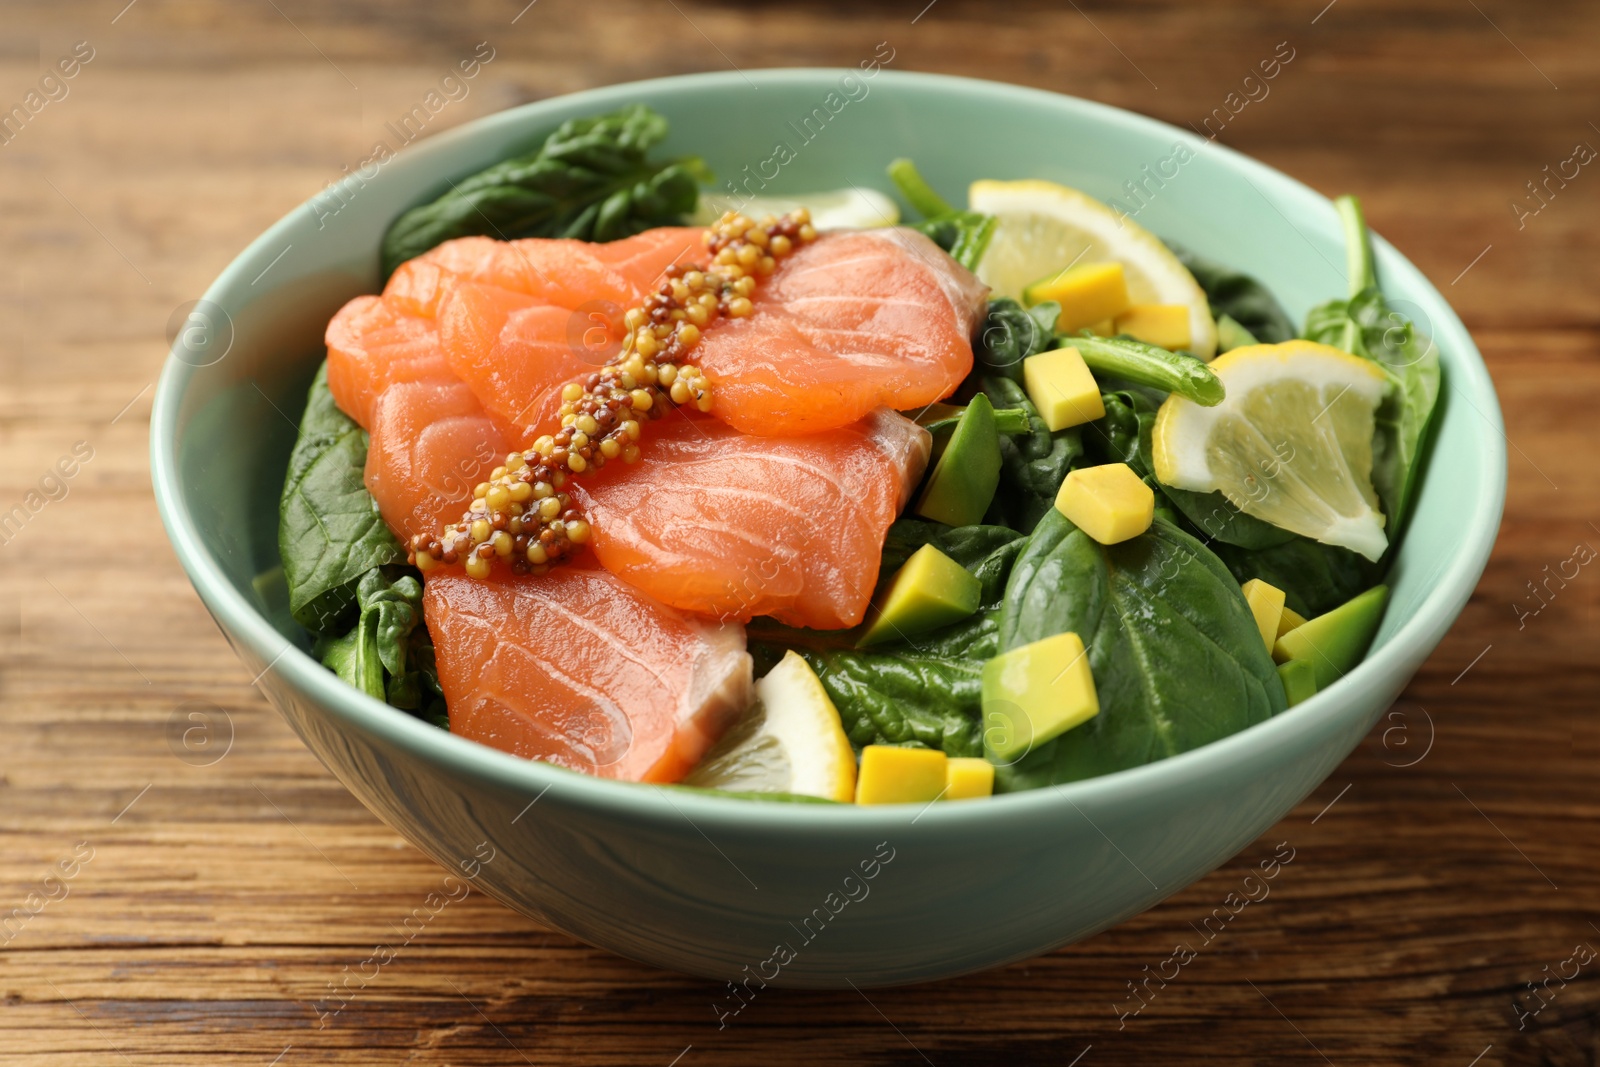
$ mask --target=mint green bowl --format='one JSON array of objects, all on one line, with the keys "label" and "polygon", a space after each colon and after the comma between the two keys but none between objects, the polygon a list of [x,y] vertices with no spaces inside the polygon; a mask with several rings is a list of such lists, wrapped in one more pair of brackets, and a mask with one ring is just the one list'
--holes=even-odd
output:
[{"label": "mint green bowl", "polygon": [[[671,153],[701,154],[721,177],[766,175],[774,192],[886,184],[882,169],[893,156],[913,156],[935,187],[956,195],[977,177],[1054,179],[1106,198],[1198,137],[1153,120],[1078,99],[987,82],[889,71],[781,70],[687,76],[606,88],[519,107],[427,140],[385,165],[371,181],[348,180],[340,210],[298,208],[249,245],[204,296],[217,333],[206,359],[168,359],[151,425],[154,489],[169,536],[198,593],[268,697],[317,756],[365,805],[423,851],[515,909],[590,943],[654,965],[721,980],[817,987],[892,985],[942,978],[1023,959],[1092,935],[1153,905],[1229,860],[1319,785],[1390,705],[1460,612],[1486,564],[1502,510],[1506,466],[1498,404],[1483,363],[1460,320],[1421,273],[1384,241],[1375,242],[1384,285],[1439,342],[1446,374],[1433,459],[1392,578],[1394,597],[1368,660],[1336,685],[1277,718],[1177,758],[1071,785],[977,802],[866,808],[744,802],[594,779],[519,759],[448,734],[346,687],[306,654],[306,636],[257,591],[257,577],[277,566],[276,501],[299,412],[330,315],[351,296],[377,290],[379,237],[399,211],[526,144],[564,120],[643,100],[672,120]],[[1137,219],[1151,230],[1262,277],[1297,319],[1314,303],[1344,291],[1342,245],[1332,204],[1295,180],[1214,144],[1154,191]],[[800,120],[820,107],[832,117],[807,143]],[[795,152],[782,168],[767,163],[781,140]]]}]

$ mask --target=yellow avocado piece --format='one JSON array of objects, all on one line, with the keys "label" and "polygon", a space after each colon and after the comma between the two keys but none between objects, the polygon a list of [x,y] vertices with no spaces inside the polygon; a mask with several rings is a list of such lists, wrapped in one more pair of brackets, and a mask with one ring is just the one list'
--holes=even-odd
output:
[{"label": "yellow avocado piece", "polygon": [[1314,695],[1317,691],[1316,672],[1312,665],[1304,660],[1290,660],[1278,665],[1277,671],[1284,688],[1287,706],[1292,707]]},{"label": "yellow avocado piece", "polygon": [[1055,507],[1096,542],[1107,545],[1125,541],[1146,531],[1153,521],[1154,491],[1125,463],[1113,463],[1074,470],[1068,474],[1056,496]]},{"label": "yellow avocado piece", "polygon": [[1242,591],[1253,615],[1267,648],[1271,651],[1279,635],[1285,609],[1285,592],[1259,579],[1252,579],[1242,585]]},{"label": "yellow avocado piece", "polygon": [[1007,765],[1042,744],[1091,719],[1099,713],[1097,692],[1084,646],[1077,633],[1065,632],[1024,645],[992,658],[985,664],[982,676],[982,701],[985,753],[992,760]]},{"label": "yellow avocado piece", "polygon": [[868,745],[862,751],[855,798],[856,804],[928,803],[938,798],[946,790],[948,757],[942,751],[881,745]]},{"label": "yellow avocado piece", "polygon": [[1174,351],[1189,349],[1191,342],[1191,310],[1188,305],[1168,304],[1133,305],[1115,319],[1115,333],[1129,335],[1140,341]]},{"label": "yellow avocado piece", "polygon": [[1100,388],[1079,351],[1074,346],[1051,350],[1028,357],[1023,362],[1024,384],[1028,396],[1051,432],[1101,419],[1105,413]]},{"label": "yellow avocado piece", "polygon": [[859,648],[889,640],[907,639],[966,618],[978,610],[982,595],[982,583],[977,577],[930,543],[917,550],[894,576],[882,604],[858,643]]},{"label": "yellow avocado piece", "polygon": [[982,758],[956,757],[948,760],[946,785],[944,800],[958,800],[992,796],[995,771],[994,765]]},{"label": "yellow avocado piece", "polygon": [[1282,610],[1278,627],[1275,637],[1281,637],[1290,630],[1295,628],[1305,623],[1307,619],[1285,605]]},{"label": "yellow avocado piece", "polygon": [[1072,333],[1107,319],[1114,319],[1129,309],[1131,305],[1123,265],[1117,262],[1083,264],[1049,276],[1030,285],[1024,290],[1024,302],[1029,306],[1046,301],[1054,301],[1062,305],[1056,328],[1062,333]]}]

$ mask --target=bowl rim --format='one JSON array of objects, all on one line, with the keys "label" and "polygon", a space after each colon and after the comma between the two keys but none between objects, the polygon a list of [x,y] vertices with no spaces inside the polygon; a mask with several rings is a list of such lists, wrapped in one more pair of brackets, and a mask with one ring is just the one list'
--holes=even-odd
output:
[{"label": "bowl rim", "polygon": [[[1442,293],[1390,243],[1374,234],[1374,252],[1385,271],[1441,305],[1434,324],[1447,372],[1442,388],[1461,398],[1496,432],[1478,435],[1482,471],[1465,522],[1467,538],[1387,642],[1332,687],[1265,721],[1185,753],[1097,777],[989,798],[984,804],[858,806],[750,801],[598,778],[502,752],[449,733],[348,686],[285,637],[236,590],[202,539],[187,506],[178,468],[179,412],[197,369],[169,354],[157,385],[150,429],[152,483],[160,517],[180,562],[202,601],[224,630],[267,665],[251,684],[275,670],[300,697],[348,727],[450,773],[536,800],[552,789],[554,800],[645,823],[687,820],[730,831],[783,829],[873,831],[925,820],[929,827],[979,827],[986,820],[1040,816],[1064,806],[1096,808],[1133,801],[1246,767],[1280,749],[1305,747],[1339,727],[1344,695],[1441,640],[1482,574],[1498,531],[1505,496],[1506,464],[1503,423],[1491,378],[1474,342]],[[560,112],[579,107],[600,112],[666,89],[722,90],[749,82],[820,87],[855,68],[803,67],[707,72],[629,82],[552,97],[479,118],[410,146],[391,165],[424,166],[487,130],[550,124]],[[1024,100],[1057,108],[1092,122],[1193,139],[1193,132],[1131,111],[1053,91],[952,75],[884,69],[875,76],[909,88],[966,94],[997,106]],[[237,255],[207,289],[204,299],[216,301],[256,272],[256,260],[277,250],[310,201],[295,206]],[[1248,180],[1332,213],[1332,202],[1296,179],[1215,141],[1208,147]]]}]

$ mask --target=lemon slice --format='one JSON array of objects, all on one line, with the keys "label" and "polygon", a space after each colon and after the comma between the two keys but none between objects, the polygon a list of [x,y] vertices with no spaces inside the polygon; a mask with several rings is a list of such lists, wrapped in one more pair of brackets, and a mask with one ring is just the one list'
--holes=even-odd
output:
[{"label": "lemon slice", "polygon": [[1240,510],[1287,530],[1376,559],[1387,549],[1384,521],[1371,480],[1375,413],[1389,386],[1388,374],[1375,363],[1315,342],[1298,340],[1236,348],[1209,365],[1225,386],[1226,398],[1215,407],[1205,407],[1173,394],[1159,408],[1153,430],[1152,448],[1156,477],[1166,485],[1199,492],[1220,491]]},{"label": "lemon slice", "polygon": [[734,791],[783,792],[849,802],[855,797],[856,761],[838,713],[814,672],[802,657],[791,650],[756,686],[756,700],[749,711],[710,751],[684,781],[685,785]]},{"label": "lemon slice", "polygon": [[784,197],[733,197],[712,193],[702,193],[690,222],[699,225],[711,225],[727,210],[736,210],[752,218],[768,215],[779,216],[800,207],[808,208],[816,229],[858,229],[891,226],[899,221],[899,210],[894,201],[878,190],[851,188]]},{"label": "lemon slice", "polygon": [[1024,289],[1033,283],[1077,265],[1114,261],[1122,263],[1132,304],[1160,304],[1189,306],[1190,352],[1207,361],[1216,353],[1216,329],[1205,294],[1192,275],[1157,237],[1092,197],[1074,189],[1043,180],[996,181],[980,179],[969,188],[969,209],[998,217],[996,229],[976,273],[999,295],[1021,300]]}]

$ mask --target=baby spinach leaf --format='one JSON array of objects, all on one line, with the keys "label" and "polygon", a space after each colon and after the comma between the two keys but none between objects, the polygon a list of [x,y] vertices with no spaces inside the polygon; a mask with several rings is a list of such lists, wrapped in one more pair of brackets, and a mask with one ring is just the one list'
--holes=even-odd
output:
[{"label": "baby spinach leaf", "polygon": [[564,237],[595,241],[616,240],[655,226],[676,224],[697,205],[700,181],[710,178],[700,159],[651,160],[647,153],[668,134],[667,120],[643,104],[633,104],[612,113],[564,122],[535,152],[500,162],[455,184],[440,198],[407,211],[392,224],[383,241],[383,269],[386,276],[404,262],[452,238],[485,234],[503,239],[530,237]]},{"label": "baby spinach leaf", "polygon": [[985,520],[992,524],[1003,525],[1024,533],[1031,531],[1042,515],[1053,507],[1055,496],[1075,460],[1083,454],[1083,444],[1077,427],[1051,432],[1019,384],[1007,377],[985,377],[982,387],[996,408],[1022,408],[1027,412],[1032,430],[1029,434],[1003,435],[1000,440],[1002,460],[1000,484]]},{"label": "baby spinach leaf", "polygon": [[1167,241],[1168,246],[1195,278],[1206,295],[1213,314],[1220,321],[1225,315],[1260,343],[1276,343],[1292,339],[1296,334],[1294,323],[1268,289],[1252,277]]},{"label": "baby spinach leaf", "polygon": [[[351,685],[407,711],[420,709],[426,697],[438,692],[436,672],[428,685],[419,669],[432,670],[432,648],[422,623],[422,585],[410,567],[373,567],[357,581],[357,621],[344,635],[323,635],[314,650],[323,663]],[[413,652],[426,641],[425,661],[413,660]],[[416,639],[420,630],[422,641]]]},{"label": "baby spinach leaf", "polygon": [[1285,698],[1273,663],[1234,578],[1208,549],[1172,524],[1158,519],[1145,534],[1112,546],[1099,545],[1054,510],[1037,526],[1011,572],[1000,620],[1000,644],[1003,651],[1062,632],[1076,632],[1084,642],[1100,702],[1098,716],[1036,749],[1011,766],[997,768],[996,790],[1010,791],[1078,780],[1158,760],[1225,737],[1285,709]]},{"label": "baby spinach leaf", "polygon": [[820,679],[841,716],[847,736],[853,745],[914,743],[942,750],[953,756],[978,756],[982,750],[980,725],[982,658],[953,658],[911,650],[859,652],[846,650],[800,651]]},{"label": "baby spinach leaf", "polygon": [[1060,304],[1049,300],[1027,308],[1011,298],[999,298],[990,301],[984,323],[980,327],[974,349],[978,373],[1004,377],[1021,384],[1023,375],[1023,359],[1049,349],[1055,340],[1055,325],[1060,313]]},{"label": "baby spinach leaf", "polygon": [[1393,386],[1377,410],[1372,477],[1386,516],[1390,544],[1396,543],[1413,490],[1426,430],[1440,390],[1439,352],[1435,344],[1385,298],[1377,284],[1369,234],[1357,199],[1346,195],[1335,200],[1344,226],[1350,277],[1350,297],[1321,304],[1309,312],[1302,336],[1377,362],[1389,372]]},{"label": "baby spinach leaf", "polygon": [[983,663],[998,651],[998,609],[1011,565],[1027,540],[1012,529],[980,525],[953,528],[919,520],[901,520],[891,526],[885,544],[882,572],[887,577],[923,544],[933,544],[981,579],[983,589],[982,610],[973,616],[930,633],[865,650],[852,648],[854,631],[823,632],[774,627],[764,620],[754,620],[748,631],[758,674],[770,669],[790,647],[806,659],[833,700],[853,744],[919,744],[942,749],[951,755],[980,755],[981,674]]},{"label": "baby spinach leaf", "polygon": [[406,553],[383,520],[362,479],[368,444],[367,433],[337,407],[328,389],[325,363],[311,386],[280,501],[279,547],[293,618],[314,633],[338,633],[347,628],[357,597],[357,583],[375,567],[404,562]]},{"label": "baby spinach leaf", "polygon": [[1220,543],[1213,546],[1217,555],[1240,583],[1258,578],[1285,591],[1287,606],[1308,618],[1331,610],[1379,582],[1383,572],[1382,568],[1349,550],[1297,536],[1282,544],[1253,550]]}]

